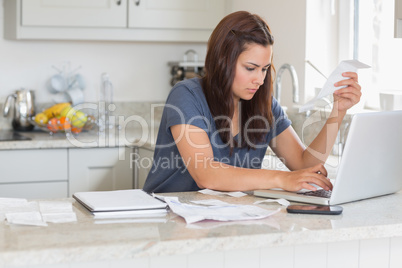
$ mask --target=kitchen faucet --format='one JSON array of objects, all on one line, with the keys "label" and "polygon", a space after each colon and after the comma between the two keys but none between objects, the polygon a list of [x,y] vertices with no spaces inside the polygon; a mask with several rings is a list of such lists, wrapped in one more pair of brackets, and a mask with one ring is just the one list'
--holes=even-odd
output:
[{"label": "kitchen faucet", "polygon": [[287,69],[289,70],[292,80],[293,98],[293,102],[298,104],[299,100],[299,90],[298,79],[297,74],[295,69],[292,65],[288,64],[283,64],[279,69],[277,73],[276,79],[274,84],[275,96],[278,102],[279,103],[280,103],[280,99],[282,84],[282,78],[283,72]]}]

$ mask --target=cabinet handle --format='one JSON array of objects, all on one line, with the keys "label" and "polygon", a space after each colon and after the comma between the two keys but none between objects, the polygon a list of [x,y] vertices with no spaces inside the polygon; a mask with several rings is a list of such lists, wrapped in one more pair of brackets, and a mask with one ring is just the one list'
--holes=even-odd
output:
[{"label": "cabinet handle", "polygon": [[140,0],[136,0],[135,3],[136,6],[139,6],[140,4]]},{"label": "cabinet handle", "polygon": [[119,7],[121,4],[122,0],[116,0],[116,3]]}]

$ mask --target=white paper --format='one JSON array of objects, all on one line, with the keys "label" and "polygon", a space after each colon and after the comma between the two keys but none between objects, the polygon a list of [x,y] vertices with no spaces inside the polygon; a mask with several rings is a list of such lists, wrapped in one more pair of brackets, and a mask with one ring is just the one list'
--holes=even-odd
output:
[{"label": "white paper", "polygon": [[5,215],[8,223],[13,224],[25,225],[42,226],[47,226],[46,222],[43,221],[42,218],[41,214],[37,211],[34,211],[30,212],[24,212],[6,213]]},{"label": "white paper", "polygon": [[0,213],[17,212],[23,212],[38,211],[38,205],[36,201],[29,202],[25,199],[13,198],[0,198]]},{"label": "white paper", "polygon": [[165,200],[173,212],[182,217],[183,217],[188,224],[205,220],[230,221],[248,220],[259,219],[265,218],[274,214],[281,210],[280,209],[274,210],[275,211],[263,209],[259,207],[251,205],[235,205],[231,204],[222,206],[202,206],[187,204],[182,203],[176,200],[167,198],[165,196]]},{"label": "white paper", "polygon": [[299,112],[302,112],[310,110],[314,107],[315,102],[333,93],[337,90],[342,88],[346,86],[336,87],[335,88],[334,84],[339,81],[347,79],[347,77],[343,77],[341,73],[348,72],[357,72],[358,69],[366,68],[370,68],[370,66],[356,60],[344,60],[346,61],[341,61],[328,78],[318,95],[314,98],[305,104],[301,108],[300,106]]},{"label": "white paper", "polygon": [[19,198],[0,198],[0,208],[3,207],[19,205],[27,204],[29,202],[25,199]]},{"label": "white paper", "polygon": [[73,212],[72,205],[72,203],[71,202],[61,201],[40,201],[39,204],[39,209],[41,213],[64,213]]},{"label": "white paper", "polygon": [[[239,223],[235,221],[228,221],[224,222],[220,221],[201,221],[203,222],[198,222],[190,224],[187,225],[186,228],[193,229],[209,229],[227,227],[234,225],[238,225]],[[249,226],[253,229],[253,226],[268,226],[277,230],[281,229],[280,225],[276,220],[275,218],[271,218],[267,217],[269,218],[254,220],[243,221],[242,220],[241,225],[245,225]],[[280,209],[277,210],[280,211]]]},{"label": "white paper", "polygon": [[42,217],[45,222],[60,223],[73,222],[77,221],[77,218],[75,212],[73,212],[72,206],[72,202],[62,201],[40,201],[39,204],[39,209],[41,213]]},{"label": "white paper", "polygon": [[207,189],[202,189],[204,190],[197,191],[203,194],[213,195],[217,196],[228,195],[234,197],[240,197],[248,195],[242,192],[236,191],[238,192],[224,192],[218,191]]},{"label": "white paper", "polygon": [[162,217],[158,217],[154,218],[138,218],[114,219],[107,219],[99,220],[99,219],[94,221],[95,224],[107,224],[126,223],[166,223],[167,221],[167,219]]},{"label": "white paper", "polygon": [[174,200],[179,201],[178,197],[172,196],[166,196],[166,197],[164,196],[153,193],[152,192],[152,196],[155,198],[164,202],[166,202],[165,199],[166,198],[168,198]]},{"label": "white paper", "polygon": [[48,222],[55,223],[59,223],[76,222],[77,220],[76,214],[74,212],[70,212],[68,213],[42,213],[42,215],[43,221]]},{"label": "white paper", "polygon": [[288,200],[281,198],[277,199],[268,199],[254,202],[253,204],[269,203],[276,202],[281,205],[286,207],[290,205],[290,202]]},{"label": "white paper", "polygon": [[51,222],[56,223],[77,221],[76,215],[73,211],[71,202],[49,201],[43,201],[37,202],[35,201],[29,202],[25,199],[15,198],[0,198],[0,219],[6,219],[8,223],[13,224],[41,226],[47,226],[46,222]]},{"label": "white paper", "polygon": [[108,219],[129,218],[147,218],[164,217],[168,214],[166,209],[153,209],[151,210],[127,211],[103,212],[98,212],[91,213],[94,215],[94,219]]},{"label": "white paper", "polygon": [[214,199],[209,199],[208,200],[204,200],[192,201],[189,202],[200,205],[213,206],[219,206],[232,205],[228,203],[220,200]]}]

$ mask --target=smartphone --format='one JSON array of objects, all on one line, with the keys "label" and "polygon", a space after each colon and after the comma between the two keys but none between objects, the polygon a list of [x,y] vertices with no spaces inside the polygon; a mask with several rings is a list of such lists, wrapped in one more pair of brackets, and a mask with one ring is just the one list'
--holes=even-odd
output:
[{"label": "smartphone", "polygon": [[289,213],[310,214],[333,215],[338,215],[342,213],[343,209],[341,206],[333,206],[313,205],[289,205],[287,208],[287,212]]}]

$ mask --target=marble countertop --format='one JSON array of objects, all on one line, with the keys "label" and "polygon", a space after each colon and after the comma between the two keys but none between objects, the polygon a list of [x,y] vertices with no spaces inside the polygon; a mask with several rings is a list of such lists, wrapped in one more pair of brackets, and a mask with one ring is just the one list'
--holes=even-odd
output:
[{"label": "marble countertop", "polygon": [[[84,262],[108,260],[123,260],[147,257],[220,251],[318,243],[402,236],[402,191],[395,194],[341,205],[344,209],[343,214],[330,216],[314,215],[287,214],[285,208],[275,203],[263,204],[258,206],[268,209],[281,208],[280,212],[265,219],[249,221],[227,222],[205,221],[193,224],[186,224],[182,218],[169,211],[165,222],[142,222],[98,224],[87,210],[72,199],[66,199],[73,203],[78,222],[51,224],[46,227],[18,226],[9,225],[5,222],[0,223],[0,264],[15,265],[23,265],[52,264],[72,262]],[[263,199],[249,195],[241,198],[212,196],[194,192],[186,193],[170,193],[165,195],[178,196],[183,203],[192,200],[219,199],[226,202],[238,204],[249,204]]]},{"label": "marble countertop", "polygon": [[0,141],[0,150],[27,149],[44,149],[67,148],[83,148],[106,147],[111,147],[126,146],[131,147],[136,146],[150,149],[154,149],[157,133],[157,129],[153,132],[148,129],[144,130],[140,128],[128,128],[123,130],[115,129],[108,130],[105,132],[99,132],[94,130],[82,132],[78,134],[72,134],[60,133],[50,134],[46,132],[38,130],[28,132],[18,132],[20,135],[31,138],[31,140],[5,141]]}]

